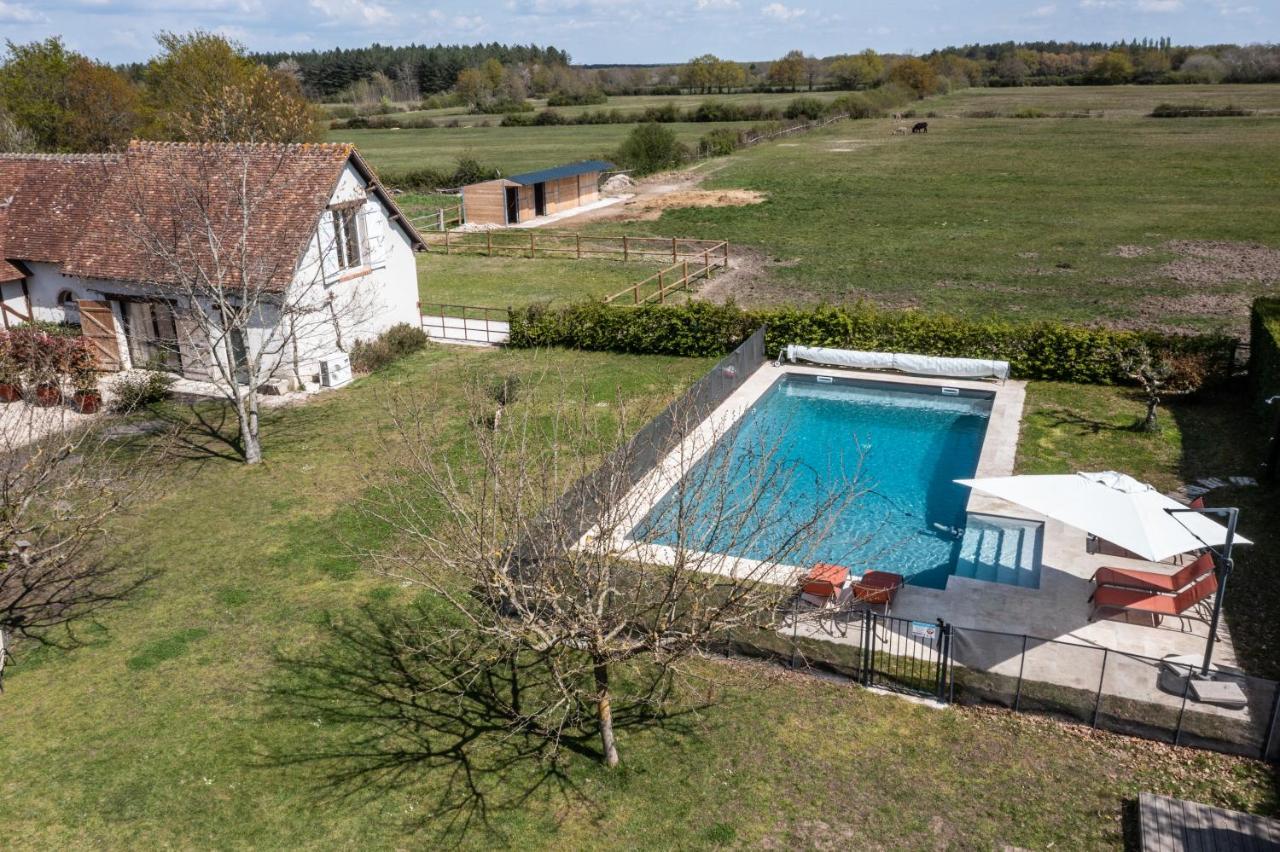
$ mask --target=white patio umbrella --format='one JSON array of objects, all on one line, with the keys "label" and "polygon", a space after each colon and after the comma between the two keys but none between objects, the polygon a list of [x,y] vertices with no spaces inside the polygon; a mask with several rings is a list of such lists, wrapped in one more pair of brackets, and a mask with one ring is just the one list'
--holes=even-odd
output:
[{"label": "white patio umbrella", "polygon": [[[1173,556],[1208,547],[1220,547],[1228,541],[1228,528],[1203,515],[1187,512],[1186,507],[1150,486],[1122,473],[1108,472],[1059,475],[1033,475],[955,480],[959,483],[1097,536],[1152,561],[1161,561]],[[1236,533],[1234,544],[1250,544],[1248,540]]]}]

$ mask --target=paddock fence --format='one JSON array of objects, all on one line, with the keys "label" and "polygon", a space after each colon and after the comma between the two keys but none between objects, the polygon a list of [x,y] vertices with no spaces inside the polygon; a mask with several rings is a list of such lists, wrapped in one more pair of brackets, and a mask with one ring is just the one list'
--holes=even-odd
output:
[{"label": "paddock fence", "polygon": [[439,233],[429,232],[423,235],[429,248],[442,249],[445,254],[476,254],[492,257],[599,259],[634,261],[668,260],[673,264],[683,260],[697,260],[709,252],[722,254],[727,264],[729,247],[726,241],[677,237],[609,236],[588,235],[576,232],[552,231],[537,229],[495,229],[483,231],[467,231],[447,230]]},{"label": "paddock fence", "polygon": [[832,124],[850,118],[849,113],[841,113],[818,121],[806,121],[793,124],[772,132],[744,138],[740,142],[740,147],[749,147],[767,141],[800,132],[806,132],[820,129]]},{"label": "paddock fence", "polygon": [[676,262],[653,275],[605,298],[605,304],[637,305],[654,302],[665,303],[667,295],[688,289],[697,281],[711,278],[715,270],[729,270],[729,246],[726,241],[705,249],[700,256],[694,256],[692,262],[687,259]]},{"label": "paddock fence", "polygon": [[440,208],[434,212],[413,217],[409,219],[416,229],[425,236],[428,232],[446,232],[464,223],[463,205],[459,204]]}]

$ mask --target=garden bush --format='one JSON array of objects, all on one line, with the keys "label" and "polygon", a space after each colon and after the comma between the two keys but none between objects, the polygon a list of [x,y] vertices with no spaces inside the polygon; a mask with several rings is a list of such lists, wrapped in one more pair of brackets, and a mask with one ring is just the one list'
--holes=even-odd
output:
[{"label": "garden bush", "polygon": [[1261,298],[1254,302],[1251,317],[1251,327],[1249,377],[1257,405],[1264,415],[1272,415],[1274,406],[1268,407],[1264,401],[1280,393],[1280,298]]},{"label": "garden bush", "polygon": [[429,338],[421,328],[406,323],[402,323],[391,327],[373,340],[356,342],[351,349],[352,368],[361,373],[370,373],[382,368],[405,356],[424,349],[429,344]]},{"label": "garden bush", "polygon": [[139,373],[121,375],[111,385],[111,405],[113,412],[126,413],[165,401],[170,397],[175,378],[172,374],[159,371],[144,371]]},{"label": "garden bush", "polygon": [[1199,376],[1205,384],[1227,378],[1236,340],[1216,335],[1184,336],[1082,327],[1050,322],[1027,324],[969,320],[911,311],[886,311],[867,304],[833,307],[744,310],[734,305],[695,301],[682,305],[649,305],[625,309],[591,301],[558,308],[535,306],[511,311],[510,345],[518,348],[557,346],[589,350],[699,357],[719,355],[730,351],[758,327],[767,324],[766,345],[771,354],[791,343],[861,350],[907,352],[939,356],[1008,360],[1015,378],[1111,384],[1127,381],[1121,364],[1124,357],[1143,345],[1180,362],[1187,376]]}]

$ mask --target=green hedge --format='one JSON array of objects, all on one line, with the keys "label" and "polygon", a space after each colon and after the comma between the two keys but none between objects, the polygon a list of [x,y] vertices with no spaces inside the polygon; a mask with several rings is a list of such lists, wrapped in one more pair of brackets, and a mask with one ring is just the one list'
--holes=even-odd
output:
[{"label": "green hedge", "polygon": [[958,319],[949,316],[906,311],[892,312],[865,305],[803,309],[744,310],[735,306],[695,301],[685,304],[612,307],[593,301],[556,308],[537,305],[511,311],[510,346],[521,348],[555,346],[588,350],[684,356],[715,356],[729,351],[760,325],[767,324],[766,345],[773,354],[789,343],[863,350],[907,352],[937,356],[991,358],[1009,361],[1014,378],[1109,384],[1123,380],[1119,365],[1123,356],[1144,342],[1158,352],[1197,360],[1207,380],[1227,377],[1237,340],[1219,335],[1182,336],[1091,328],[1048,322],[1026,324]]},{"label": "green hedge", "polygon": [[1260,411],[1265,415],[1270,413],[1264,401],[1280,392],[1280,298],[1262,298],[1254,302],[1251,318],[1251,341],[1249,373],[1255,399]]}]

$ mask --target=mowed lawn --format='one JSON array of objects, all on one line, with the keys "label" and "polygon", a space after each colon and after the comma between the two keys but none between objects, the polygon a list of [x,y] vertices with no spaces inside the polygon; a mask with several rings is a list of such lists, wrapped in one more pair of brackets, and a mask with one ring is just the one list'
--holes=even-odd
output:
[{"label": "mowed lawn", "polygon": [[[216,441],[176,467],[166,493],[111,528],[121,556],[163,573],[134,602],[107,613],[85,633],[90,645],[70,653],[20,650],[2,697],[0,813],[9,847],[428,848],[700,848],[742,846],[1120,848],[1123,805],[1145,789],[1274,815],[1279,807],[1274,776],[1259,763],[1091,733],[1044,720],[956,708],[940,711],[828,681],[747,665],[706,662],[698,671],[719,684],[711,703],[684,691],[664,724],[621,729],[622,770],[608,773],[596,763],[591,732],[564,754],[557,773],[532,758],[498,768],[510,744],[501,734],[481,734],[466,750],[482,770],[474,781],[487,813],[468,822],[438,808],[465,789],[450,762],[430,768],[409,758],[400,781],[347,796],[329,778],[356,765],[293,763],[315,749],[347,746],[377,731],[320,717],[292,718],[266,690],[282,681],[276,655],[326,657],[336,646],[327,624],[359,624],[358,606],[404,607],[413,593],[370,574],[349,552],[393,544],[358,508],[365,482],[387,464],[380,442],[395,439],[385,407],[396,392],[424,397],[447,442],[467,428],[469,388],[507,374],[525,377],[523,405],[543,409],[567,384],[570,397],[586,393],[598,417],[612,418],[619,398],[650,412],[710,367],[710,361],[547,351],[499,352],[432,349],[307,405],[269,413],[264,428],[267,463],[252,471],[221,457]],[[1124,430],[1141,408],[1126,391],[1032,384],[1022,468],[1062,469],[1064,447],[1102,467],[1120,459],[1166,484],[1178,477],[1192,439],[1172,417],[1166,434],[1153,439]],[[1241,428],[1234,408],[1203,406],[1194,432]],[[1263,520],[1249,517],[1244,530],[1252,535]]]},{"label": "mowed lawn", "polygon": [[[791,303],[871,299],[883,304],[983,317],[1055,319],[1167,328],[1243,330],[1250,296],[1273,291],[1280,278],[1280,254],[1238,258],[1234,247],[1170,246],[1171,240],[1224,241],[1280,248],[1280,115],[1209,119],[1094,118],[990,119],[950,118],[944,105],[925,135],[894,136],[894,120],[853,121],[738,153],[717,165],[706,187],[755,189],[769,195],[765,204],[744,207],[671,210],[647,228],[657,233],[728,240],[762,249],[775,261],[767,278],[737,291],[738,301]],[[1075,89],[1025,90],[1041,108],[1052,109],[1055,96],[1067,107],[1082,96]],[[1261,99],[1280,105],[1280,87],[1248,87]],[[1175,98],[1177,87],[1160,87],[1147,97]],[[1020,92],[998,96],[1005,109],[1018,102]]]}]

